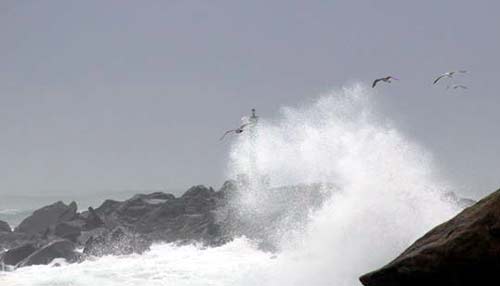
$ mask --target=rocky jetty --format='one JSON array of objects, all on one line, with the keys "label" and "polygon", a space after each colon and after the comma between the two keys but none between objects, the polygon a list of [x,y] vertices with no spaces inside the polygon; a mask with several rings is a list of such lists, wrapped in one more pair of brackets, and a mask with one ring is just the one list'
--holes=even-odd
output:
[{"label": "rocky jetty", "polygon": [[[318,208],[329,195],[321,185],[301,186],[281,188],[270,188],[258,194],[250,194],[247,187],[234,181],[227,181],[219,191],[201,185],[192,187],[179,197],[163,192],[136,195],[125,201],[106,200],[98,208],[89,207],[87,211],[78,212],[76,203],[72,202],[68,205],[58,202],[35,211],[25,219],[12,232],[9,225],[0,223],[0,249],[10,249],[0,255],[0,264],[20,267],[38,264],[47,264],[56,258],[63,258],[70,262],[80,261],[90,256],[117,255],[145,252],[153,242],[173,242],[182,244],[195,242],[210,246],[217,246],[243,235],[260,241],[263,248],[274,249],[271,232],[275,232],[282,223],[299,224],[306,221],[311,210]],[[248,195],[256,197],[261,210],[246,207],[245,199]],[[76,252],[77,248],[83,248],[83,252]]]},{"label": "rocky jetty", "polygon": [[451,286],[480,285],[498,285],[498,274],[500,270],[500,189],[475,204],[467,208],[450,220],[436,227],[419,239],[399,256],[394,260],[380,269],[362,276],[359,280],[366,286],[414,286],[421,285],[438,286],[447,285]]}]

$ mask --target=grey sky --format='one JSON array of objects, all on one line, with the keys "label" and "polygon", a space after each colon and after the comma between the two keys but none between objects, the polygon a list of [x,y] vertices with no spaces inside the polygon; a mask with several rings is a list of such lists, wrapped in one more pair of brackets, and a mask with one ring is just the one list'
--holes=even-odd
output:
[{"label": "grey sky", "polygon": [[[431,151],[447,176],[463,189],[462,193],[476,197],[500,187],[500,131],[500,100],[496,85],[500,76],[500,32],[499,1],[247,1],[108,1],[98,0],[76,1],[3,1],[0,6],[0,193],[122,190],[180,187],[203,183],[218,186],[222,183],[229,144],[216,141],[223,131],[239,123],[239,118],[254,106],[263,117],[273,117],[282,105],[299,105],[332,88],[357,81],[369,83],[373,78],[390,74],[401,78],[401,82],[378,89],[381,106],[401,130]],[[458,95],[432,86],[432,78],[439,73],[456,68],[471,70],[464,80],[471,89]]]}]

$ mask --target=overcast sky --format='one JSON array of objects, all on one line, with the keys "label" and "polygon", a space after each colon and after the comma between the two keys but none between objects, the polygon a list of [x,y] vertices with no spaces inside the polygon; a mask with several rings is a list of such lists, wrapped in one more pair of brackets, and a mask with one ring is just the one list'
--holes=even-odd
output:
[{"label": "overcast sky", "polygon": [[[216,141],[223,131],[239,123],[239,118],[255,106],[261,116],[272,119],[283,105],[298,106],[315,96],[332,88],[359,81],[368,83],[375,77],[391,74],[402,78],[397,84],[383,87],[376,92],[383,110],[403,132],[433,153],[441,170],[469,196],[478,197],[500,186],[500,95],[495,85],[500,81],[500,1],[351,1],[303,1],[234,1],[127,1],[123,0],[49,1],[2,0],[0,7],[0,193],[40,192],[92,192],[129,189],[156,189],[184,187],[202,183],[219,187],[223,180],[229,144]],[[455,93],[431,86],[435,74],[458,68],[471,71],[463,80],[471,88],[467,91]]]}]

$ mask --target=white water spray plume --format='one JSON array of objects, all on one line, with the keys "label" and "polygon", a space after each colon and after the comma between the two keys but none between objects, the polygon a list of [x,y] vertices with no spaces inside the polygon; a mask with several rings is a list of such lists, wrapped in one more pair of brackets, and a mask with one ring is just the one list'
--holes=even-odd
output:
[{"label": "white water spray plume", "polygon": [[204,249],[192,246],[156,245],[146,254],[117,257],[105,257],[91,261],[58,267],[40,266],[22,268],[13,272],[0,274],[0,285],[219,285],[323,285],[346,286],[360,285],[358,278],[361,274],[379,267],[391,260],[417,238],[434,226],[452,216],[459,209],[441,198],[443,194],[453,189],[446,180],[438,177],[430,154],[417,144],[406,139],[376,108],[376,96],[360,84],[321,96],[311,104],[298,108],[284,107],[280,119],[270,121],[261,119],[253,130],[238,137],[232,146],[227,171],[230,178],[244,173],[249,181],[249,189],[237,203],[248,210],[250,220],[251,213],[268,211],[265,203],[267,185],[280,186],[321,183],[326,188],[331,188],[332,194],[319,210],[311,213],[307,223],[299,229],[279,228],[278,252],[274,254],[259,250],[250,239],[241,238],[220,247]]}]

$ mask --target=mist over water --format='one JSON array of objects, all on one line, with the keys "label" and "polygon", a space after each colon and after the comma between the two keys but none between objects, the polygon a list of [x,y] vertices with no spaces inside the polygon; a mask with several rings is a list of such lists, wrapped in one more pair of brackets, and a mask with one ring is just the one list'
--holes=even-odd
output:
[{"label": "mist over water", "polygon": [[66,269],[43,266],[23,268],[12,273],[0,274],[0,285],[136,285],[142,283],[146,285],[325,285],[347,286],[359,285],[358,276],[385,264],[433,226],[451,217],[459,209],[440,198],[443,193],[454,189],[450,184],[438,176],[430,155],[415,142],[411,142],[392,126],[388,117],[377,113],[376,96],[363,86],[356,85],[323,95],[302,107],[283,107],[279,118],[272,121],[261,119],[256,128],[237,138],[232,146],[227,171],[230,178],[244,173],[249,179],[249,191],[236,202],[249,212],[248,219],[252,219],[252,212],[265,212],[266,186],[324,183],[332,189],[333,195],[318,212],[311,213],[308,223],[299,229],[277,229],[278,251],[276,255],[259,250],[252,241],[242,238],[218,248],[203,249],[193,246],[156,245],[147,254],[118,257],[109,257],[61,267]]}]

